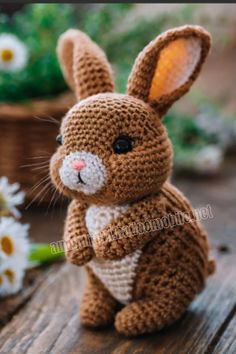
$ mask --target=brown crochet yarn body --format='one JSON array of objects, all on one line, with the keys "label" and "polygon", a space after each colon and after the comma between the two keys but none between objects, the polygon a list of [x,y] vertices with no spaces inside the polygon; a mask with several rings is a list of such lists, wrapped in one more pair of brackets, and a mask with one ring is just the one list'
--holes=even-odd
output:
[{"label": "brown crochet yarn body", "polygon": [[[51,160],[51,178],[59,191],[73,199],[68,210],[64,235],[66,254],[69,261],[77,265],[86,265],[88,276],[88,283],[81,306],[80,314],[82,323],[92,327],[106,326],[114,321],[118,331],[127,335],[137,335],[157,330],[172,323],[180,317],[194,298],[203,289],[206,278],[213,270],[213,262],[208,260],[208,246],[206,234],[196,219],[191,207],[182,194],[167,181],[171,172],[172,160],[172,147],[161,120],[162,116],[175,101],[188,91],[191,85],[197,77],[210,48],[210,36],[202,28],[194,26],[185,26],[167,32],[153,40],[139,55],[130,76],[126,95],[114,93],[114,85],[110,67],[102,50],[83,33],[76,30],[69,30],[59,39],[58,52],[63,72],[69,84],[74,90],[79,101],[68,113],[64,119],[61,127],[60,146]],[[169,224],[160,227],[160,220],[168,220]],[[181,220],[174,219],[181,214]]]}]

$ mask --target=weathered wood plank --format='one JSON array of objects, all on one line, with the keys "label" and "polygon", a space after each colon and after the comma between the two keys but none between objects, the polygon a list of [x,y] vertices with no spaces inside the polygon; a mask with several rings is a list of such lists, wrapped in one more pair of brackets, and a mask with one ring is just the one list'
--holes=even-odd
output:
[{"label": "weathered wood plank", "polygon": [[[38,290],[22,311],[15,315],[11,321],[3,329],[0,336],[0,341],[1,345],[0,350],[1,353],[26,353],[30,347],[34,348],[34,346],[39,341],[41,336],[45,338],[44,349],[49,348],[69,318],[73,315],[74,309],[80,299],[76,297],[81,293],[80,287],[79,283],[79,277],[80,273],[76,268],[76,272],[67,269],[68,266],[63,264],[55,267],[52,273],[46,279]],[[41,353],[40,342],[36,353]],[[73,277],[73,285],[71,283]],[[73,292],[73,288],[77,290]]]},{"label": "weathered wood plank", "polygon": [[0,328],[7,323],[16,312],[31,298],[40,285],[54,270],[55,266],[51,267],[48,265],[43,267],[31,269],[27,271],[26,276],[24,280],[24,287],[23,285],[24,290],[17,294],[0,299]]},{"label": "weathered wood plank", "polygon": [[80,327],[78,314],[80,297],[84,283],[81,269],[68,265],[59,266],[41,285],[22,311],[15,315],[11,321],[3,328],[0,337],[0,350],[2,354],[8,353],[17,354],[25,353],[29,354],[52,353],[84,353],[89,354],[94,352],[103,354],[110,353],[161,353],[176,354],[181,353],[196,354],[210,353],[207,348],[214,350],[213,343],[216,347],[215,336],[221,329],[225,321],[232,311],[235,305],[236,280],[232,265],[235,260],[235,254],[227,254],[219,258],[218,272],[210,279],[206,290],[198,297],[182,320],[171,327],[161,332],[135,339],[127,339],[116,333],[114,329],[109,329],[97,331],[91,331]]},{"label": "weathered wood plank", "polygon": [[218,343],[214,349],[214,354],[235,354],[236,352],[236,317],[235,315],[236,311],[236,307],[232,312],[233,319],[232,319],[221,337],[218,342]]}]

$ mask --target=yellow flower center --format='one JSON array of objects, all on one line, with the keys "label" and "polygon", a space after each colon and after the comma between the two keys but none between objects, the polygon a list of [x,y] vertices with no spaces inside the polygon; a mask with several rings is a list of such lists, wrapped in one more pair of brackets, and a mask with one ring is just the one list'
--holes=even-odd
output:
[{"label": "yellow flower center", "polygon": [[2,61],[7,62],[11,62],[13,60],[14,56],[14,52],[10,49],[6,49],[8,48],[4,49],[1,52],[1,57]]},{"label": "yellow flower center", "polygon": [[5,235],[1,238],[0,242],[3,252],[7,254],[8,256],[12,254],[14,251],[14,246],[12,241],[10,237],[11,236]]},{"label": "yellow flower center", "polygon": [[15,277],[14,272],[10,269],[6,269],[4,272],[4,274],[8,279],[11,284],[15,283],[14,282]]},{"label": "yellow flower center", "polygon": [[0,286],[1,286],[3,282],[3,278],[0,274]]}]

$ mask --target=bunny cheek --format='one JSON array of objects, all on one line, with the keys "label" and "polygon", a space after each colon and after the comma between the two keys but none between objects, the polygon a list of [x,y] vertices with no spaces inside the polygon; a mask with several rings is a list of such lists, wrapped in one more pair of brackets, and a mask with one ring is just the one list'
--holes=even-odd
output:
[{"label": "bunny cheek", "polygon": [[93,195],[102,188],[105,184],[107,180],[107,174],[106,169],[101,159],[96,155],[89,152],[82,151],[78,152],[72,152],[63,159],[59,172],[60,179],[63,185],[73,191],[83,192],[86,195]]},{"label": "bunny cheek", "polygon": [[111,156],[109,163],[109,179],[107,185],[107,195],[110,193],[108,197],[110,202],[115,203],[126,203],[143,197],[152,193],[157,193],[170,174],[172,163],[172,150],[168,139],[166,138],[163,142],[161,150],[159,146],[155,147],[155,140],[153,143],[153,148],[146,147],[137,151],[118,156]]},{"label": "bunny cheek", "polygon": [[58,170],[60,167],[61,163],[61,159],[59,151],[60,149],[59,147],[58,151],[53,154],[50,161],[50,175],[52,182],[61,193],[63,193],[63,188],[60,178],[58,174]]}]

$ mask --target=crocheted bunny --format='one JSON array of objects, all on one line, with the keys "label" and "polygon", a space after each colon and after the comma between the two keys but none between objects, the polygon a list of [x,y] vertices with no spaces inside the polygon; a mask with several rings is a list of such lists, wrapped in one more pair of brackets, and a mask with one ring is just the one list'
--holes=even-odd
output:
[{"label": "crocheted bunny", "polygon": [[[68,83],[75,93],[78,101],[69,111],[63,120],[60,135],[56,138],[60,146],[52,158],[50,167],[52,181],[60,192],[72,199],[66,219],[64,237],[67,260],[79,266],[86,265],[88,284],[81,304],[80,313],[82,324],[92,327],[104,326],[114,322],[117,330],[126,335],[131,336],[158,330],[174,322],[182,315],[197,293],[201,291],[208,275],[214,271],[214,262],[208,260],[208,246],[206,233],[198,222],[188,201],[168,180],[172,166],[172,148],[161,119],[173,103],[187,92],[199,73],[210,49],[210,36],[203,28],[196,26],[185,26],[165,32],[147,45],[137,58],[128,81],[127,94],[114,93],[114,83],[111,69],[104,53],[87,35],[77,30],[69,30],[60,37],[58,45],[58,54],[63,73]],[[182,222],[175,222],[180,215]]]}]

